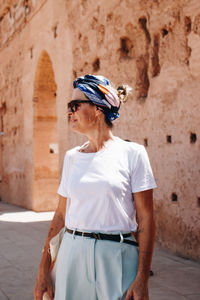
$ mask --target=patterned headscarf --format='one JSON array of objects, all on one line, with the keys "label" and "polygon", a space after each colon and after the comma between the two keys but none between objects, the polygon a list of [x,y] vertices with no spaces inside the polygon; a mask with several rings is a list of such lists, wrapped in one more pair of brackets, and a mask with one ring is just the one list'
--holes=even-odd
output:
[{"label": "patterned headscarf", "polygon": [[119,115],[118,111],[120,107],[120,101],[116,92],[116,90],[109,85],[109,80],[102,76],[98,75],[99,76],[91,75],[87,75],[79,77],[73,82],[73,84],[74,88],[78,88],[85,94],[87,98],[101,109],[102,111],[110,121],[112,121],[119,117]]}]

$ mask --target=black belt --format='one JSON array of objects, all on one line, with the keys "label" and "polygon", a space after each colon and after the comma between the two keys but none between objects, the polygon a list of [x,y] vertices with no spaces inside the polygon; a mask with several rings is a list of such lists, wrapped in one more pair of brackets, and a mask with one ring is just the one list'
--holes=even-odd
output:
[{"label": "black belt", "polygon": [[73,230],[66,228],[66,230],[68,233],[80,236],[92,238],[99,240],[106,240],[118,242],[124,243],[136,246],[138,246],[138,243],[134,241],[125,239],[123,238],[130,237],[131,235],[131,233],[124,234],[118,235],[120,234],[106,234],[102,233],[88,232],[73,231]]}]

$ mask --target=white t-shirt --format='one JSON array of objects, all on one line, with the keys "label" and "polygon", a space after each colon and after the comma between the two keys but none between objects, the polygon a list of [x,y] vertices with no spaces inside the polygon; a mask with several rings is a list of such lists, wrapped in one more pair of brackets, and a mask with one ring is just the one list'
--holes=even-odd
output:
[{"label": "white t-shirt", "polygon": [[100,151],[93,153],[88,153],[80,152],[80,146],[67,151],[65,156],[61,182],[58,191],[61,196],[66,197],[70,200],[66,213],[65,225],[69,228],[82,231],[107,232],[113,233],[116,232],[125,232],[136,231],[137,227],[135,216],[134,202],[132,193],[148,190],[156,187],[156,185],[146,150],[143,146],[132,142],[127,142],[115,136],[114,139],[106,142],[104,146]]}]

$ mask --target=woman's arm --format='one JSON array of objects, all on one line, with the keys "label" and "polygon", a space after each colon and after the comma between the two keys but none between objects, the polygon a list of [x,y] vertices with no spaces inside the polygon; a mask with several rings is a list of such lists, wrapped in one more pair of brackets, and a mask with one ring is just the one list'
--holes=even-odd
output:
[{"label": "woman's arm", "polygon": [[46,291],[48,292],[51,299],[53,299],[54,289],[51,282],[49,271],[50,266],[51,262],[51,259],[49,251],[49,243],[52,237],[54,237],[60,230],[64,225],[65,223],[66,203],[67,199],[61,196],[59,196],[59,203],[54,215],[54,217],[50,225],[45,245],[43,249],[43,252],[41,260],[39,267],[36,283],[34,293],[35,300],[42,300],[44,292]]},{"label": "woman's arm", "polygon": [[149,300],[148,291],[148,282],[150,269],[152,258],[155,236],[155,227],[153,213],[153,189],[141,192],[134,193],[134,199],[137,218],[138,226],[138,232],[137,237],[138,235],[139,249],[139,263],[138,272],[136,277],[133,283],[129,289],[125,300],[130,300],[134,297],[134,300]]}]

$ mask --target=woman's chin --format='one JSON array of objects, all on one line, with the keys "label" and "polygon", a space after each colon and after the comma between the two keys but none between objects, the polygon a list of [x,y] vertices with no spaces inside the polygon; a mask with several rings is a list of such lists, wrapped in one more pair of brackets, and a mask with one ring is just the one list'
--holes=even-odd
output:
[{"label": "woman's chin", "polygon": [[81,131],[79,127],[78,128],[77,124],[71,124],[71,126],[70,126],[72,131],[74,132],[81,133]]},{"label": "woman's chin", "polygon": [[77,122],[70,122],[70,126],[72,130],[76,129],[78,126]]}]

